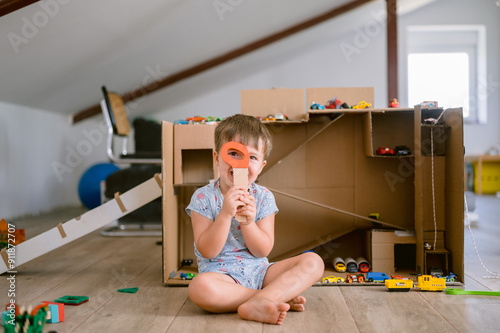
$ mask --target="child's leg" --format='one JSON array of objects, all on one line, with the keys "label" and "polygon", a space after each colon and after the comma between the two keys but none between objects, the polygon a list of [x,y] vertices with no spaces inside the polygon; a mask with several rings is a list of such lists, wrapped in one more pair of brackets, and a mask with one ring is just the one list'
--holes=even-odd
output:
[{"label": "child's leg", "polygon": [[199,274],[193,278],[188,287],[188,294],[191,301],[203,309],[212,312],[218,313],[231,312],[235,312],[240,305],[245,302],[257,292],[257,290],[247,288],[238,284],[228,275],[214,272],[208,272]]},{"label": "child's leg", "polygon": [[250,320],[268,322],[266,313],[269,302],[276,304],[279,308],[284,308],[283,304],[286,304],[289,309],[291,303],[293,309],[293,302],[305,304],[305,299],[299,295],[320,279],[324,271],[324,262],[316,253],[308,252],[298,256],[278,262],[269,267],[264,279],[263,288],[260,292],[256,293],[238,308],[238,312],[242,318]]}]

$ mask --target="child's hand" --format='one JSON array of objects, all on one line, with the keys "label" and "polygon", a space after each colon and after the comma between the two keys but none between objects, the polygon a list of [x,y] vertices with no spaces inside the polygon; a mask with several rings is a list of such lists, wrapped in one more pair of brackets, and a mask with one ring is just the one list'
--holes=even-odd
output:
[{"label": "child's hand", "polygon": [[256,207],[255,200],[254,196],[250,194],[247,192],[244,196],[240,198],[240,201],[244,203],[244,205],[238,207],[236,212],[238,215],[245,216],[248,222],[240,224],[247,224],[251,222],[255,221],[256,213]]},{"label": "child's hand", "polygon": [[232,186],[224,196],[224,200],[222,208],[221,213],[228,215],[226,216],[234,217],[236,214],[239,206],[244,206],[245,202],[242,200],[248,193],[245,187],[241,186]]}]

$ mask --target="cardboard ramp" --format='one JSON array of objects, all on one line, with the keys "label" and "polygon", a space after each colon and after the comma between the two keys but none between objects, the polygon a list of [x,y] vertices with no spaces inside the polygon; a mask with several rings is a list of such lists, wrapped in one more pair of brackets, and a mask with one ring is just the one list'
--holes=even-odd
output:
[{"label": "cardboard ramp", "polygon": [[154,200],[162,195],[162,182],[161,175],[157,174],[154,177],[122,194],[116,193],[115,198],[87,212],[82,215],[59,225],[16,246],[9,247],[4,249],[0,252],[2,260],[0,260],[0,274],[7,272],[15,272],[16,268],[21,265],[73,241],[98,229],[113,221],[122,217]]}]

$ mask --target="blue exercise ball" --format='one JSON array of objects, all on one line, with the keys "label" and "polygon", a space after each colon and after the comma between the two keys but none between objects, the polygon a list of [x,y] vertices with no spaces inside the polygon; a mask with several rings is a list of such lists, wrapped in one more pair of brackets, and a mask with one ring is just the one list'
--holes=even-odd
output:
[{"label": "blue exercise ball", "polygon": [[89,209],[92,209],[99,206],[101,203],[101,196],[100,185],[101,181],[105,180],[109,175],[119,170],[119,169],[116,165],[109,163],[100,163],[92,166],[85,171],[82,176],[79,182],[78,189],[79,198],[84,206]]}]

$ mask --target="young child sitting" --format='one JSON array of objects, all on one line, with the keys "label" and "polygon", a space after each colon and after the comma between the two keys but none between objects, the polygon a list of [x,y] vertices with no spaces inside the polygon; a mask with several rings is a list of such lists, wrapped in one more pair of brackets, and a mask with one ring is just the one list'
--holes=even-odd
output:
[{"label": "young child sitting", "polygon": [[[272,147],[272,138],[266,127],[258,119],[246,115],[238,114],[227,118],[217,125],[215,132],[215,148],[214,157],[219,170],[219,178],[194,192],[186,211],[191,217],[199,273],[191,282],[188,289],[189,298],[201,308],[214,313],[237,312],[244,319],[274,324],[282,324],[288,310],[304,311],[305,298],[300,294],[321,278],[324,270],[323,260],[316,253],[308,252],[274,263],[269,263],[266,257],[272,250],[274,243],[274,227],[275,215],[278,211],[273,194],[263,186],[256,185],[255,181],[263,169]],[[232,167],[221,158],[221,147],[228,141],[234,141],[245,145],[250,155],[248,170],[248,186],[234,186]],[[245,216],[247,222],[237,222],[235,215]]]}]

